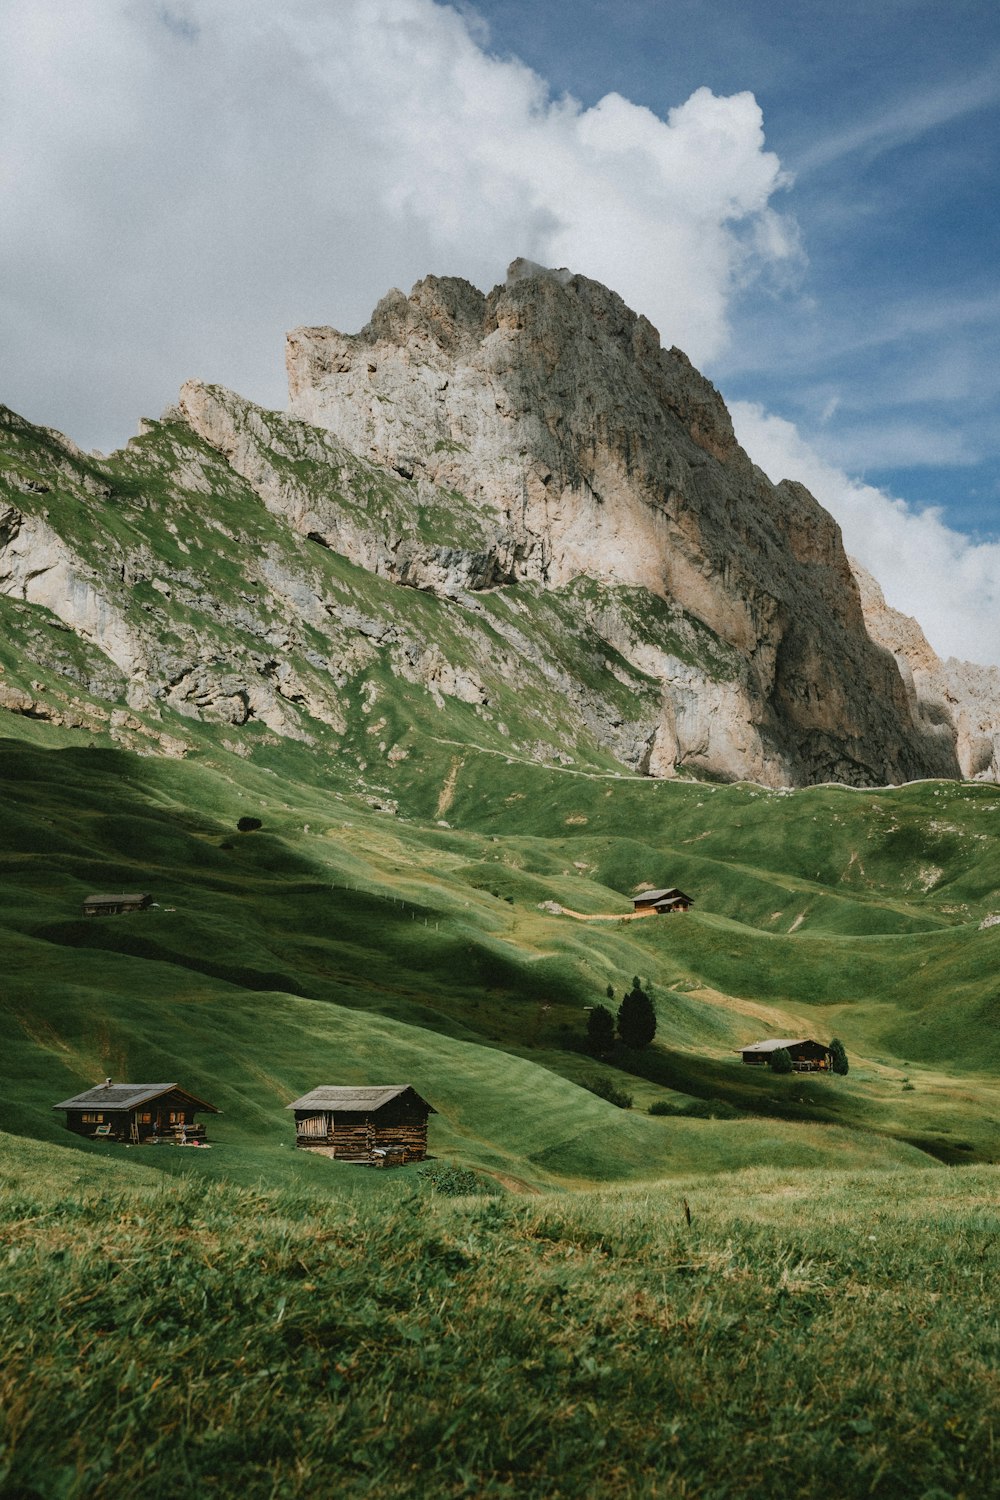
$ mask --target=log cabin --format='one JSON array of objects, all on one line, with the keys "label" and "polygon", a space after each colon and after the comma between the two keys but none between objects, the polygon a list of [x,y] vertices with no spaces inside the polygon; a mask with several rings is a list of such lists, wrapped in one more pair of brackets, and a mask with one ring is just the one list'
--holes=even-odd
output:
[{"label": "log cabin", "polygon": [[178,1144],[203,1144],[206,1136],[205,1126],[194,1118],[199,1113],[221,1113],[216,1107],[194,1096],[174,1083],[117,1084],[106,1078],[105,1082],[52,1107],[66,1112],[66,1128],[85,1137],[137,1144],[171,1141]]},{"label": "log cabin", "polygon": [[659,914],[669,914],[675,912],[686,912],[694,903],[693,898],[677,888],[666,888],[645,891],[633,897],[635,913],[653,911]]},{"label": "log cabin", "polygon": [[427,1151],[428,1115],[437,1111],[411,1087],[406,1085],[378,1086],[320,1086],[288,1105],[295,1115],[297,1148],[319,1149],[341,1160],[385,1164],[423,1160]]},{"label": "log cabin", "polygon": [[786,1049],[792,1060],[793,1070],[798,1072],[832,1071],[832,1053],[830,1048],[811,1039],[768,1039],[741,1049],[741,1056],[744,1064],[752,1066],[768,1066],[776,1050]]},{"label": "log cabin", "polygon": [[152,895],[144,892],[113,894],[96,894],[88,896],[83,903],[84,916],[116,915],[127,912],[146,910],[152,905]]}]

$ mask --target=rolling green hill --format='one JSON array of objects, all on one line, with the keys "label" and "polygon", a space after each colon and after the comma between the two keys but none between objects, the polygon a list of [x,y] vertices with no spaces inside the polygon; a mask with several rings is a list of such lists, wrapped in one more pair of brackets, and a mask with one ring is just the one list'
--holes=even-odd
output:
[{"label": "rolling green hill", "polygon": [[[441,1111],[432,1122],[434,1153],[536,1186],[655,1178],[669,1172],[796,1164],[995,1160],[1000,1155],[995,966],[1000,927],[979,925],[1000,899],[991,787],[930,783],[873,793],[822,787],[790,794],[573,773],[428,742],[387,776],[395,813],[375,811],[355,789],[350,761],[323,762],[295,744],[261,748],[250,761],[209,747],[179,762],[86,743],[82,734],[15,718],[0,755],[8,802],[0,833],[5,968],[2,1004],[12,1079],[0,1115],[3,1129],[69,1143],[49,1104],[99,1077],[175,1077],[223,1108],[212,1175],[291,1171],[286,1102],[318,1081],[411,1080]],[[649,1052],[596,1063],[581,1050],[587,1007],[621,992],[635,973],[649,981],[659,1016],[658,1038]],[[779,1078],[742,1068],[735,1049],[765,1035],[841,1035],[853,1064],[848,1078]],[[622,921],[642,880],[679,883],[698,899],[687,916]],[[150,889],[157,904],[149,913],[85,920],[82,897],[97,889]],[[616,1076],[636,1099],[632,1112],[618,1111],[580,1086],[597,1075]],[[612,920],[584,921],[547,909],[551,905]],[[261,829],[239,834],[235,823],[250,813]],[[658,1099],[671,1115],[644,1113]]]}]

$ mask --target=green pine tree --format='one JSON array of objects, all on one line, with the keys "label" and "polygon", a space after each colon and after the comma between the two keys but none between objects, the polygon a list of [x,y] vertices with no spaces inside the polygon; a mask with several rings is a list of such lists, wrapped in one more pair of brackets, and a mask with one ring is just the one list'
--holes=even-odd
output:
[{"label": "green pine tree", "polygon": [[618,1011],[617,1022],[618,1035],[624,1046],[638,1050],[647,1046],[654,1039],[657,1024],[655,1010],[650,996],[641,987],[638,977],[633,979],[633,989],[624,996]]},{"label": "green pine tree", "polygon": [[829,1047],[832,1055],[831,1064],[833,1073],[846,1077],[849,1071],[849,1063],[845,1047],[839,1038],[834,1038]]},{"label": "green pine tree", "polygon": [[587,1020],[587,1050],[595,1057],[605,1056],[613,1050],[615,1037],[615,1019],[611,1011],[604,1005],[597,1005],[590,1010]]}]

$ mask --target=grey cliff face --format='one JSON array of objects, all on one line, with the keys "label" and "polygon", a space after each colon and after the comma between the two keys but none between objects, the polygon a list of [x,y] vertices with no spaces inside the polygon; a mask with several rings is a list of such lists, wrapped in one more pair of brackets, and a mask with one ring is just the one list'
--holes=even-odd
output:
[{"label": "grey cliff face", "polygon": [[964,779],[1000,780],[1000,670],[950,658],[942,661],[928,643],[917,621],[888,606],[878,582],[852,559],[860,591],[866,625],[871,638],[893,653],[903,678],[913,722],[953,747]]},{"label": "grey cliff face", "polygon": [[738,447],[723,400],[678,349],[662,350],[656,330],[607,289],[583,277],[545,273],[516,262],[506,284],[484,296],[462,280],[426,278],[407,297],[395,290],[382,299],[366,329],[351,337],[323,327],[294,330],[287,347],[291,411],[311,425],[328,429],[357,454],[398,474],[465,495],[508,580],[558,589],[582,577],[646,591],[709,630],[734,656],[725,686],[701,671],[678,674],[667,657],[653,661],[647,642],[615,640],[629,659],[662,682],[661,719],[650,746],[649,769],[663,776],[686,764],[725,778],[748,776],[775,784],[835,780],[866,784],[959,773],[954,744],[912,713],[895,658],[868,638],[856,584],[836,524],[800,484],[771,484]]}]

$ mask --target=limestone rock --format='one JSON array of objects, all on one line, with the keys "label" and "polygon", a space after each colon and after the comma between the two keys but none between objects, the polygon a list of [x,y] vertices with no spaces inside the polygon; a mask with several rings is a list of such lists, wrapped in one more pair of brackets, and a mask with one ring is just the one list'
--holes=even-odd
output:
[{"label": "limestone rock", "polygon": [[927,641],[917,621],[888,606],[878,582],[854,559],[851,564],[857,577],[867,629],[873,639],[894,655],[904,681],[913,720],[928,733],[953,746],[963,778],[995,781],[1000,779],[1000,669],[951,659],[941,660]]},{"label": "limestone rock", "polygon": [[[507,282],[485,296],[463,280],[428,277],[407,296],[390,291],[359,335],[345,335],[328,328],[301,328],[287,337],[290,411],[378,466],[465,496],[512,581],[559,589],[582,577],[649,592],[708,630],[735,658],[725,692],[699,669],[673,678],[668,660],[655,669],[663,682],[663,711],[648,752],[647,767],[663,775],[684,761],[724,778],[751,775],[774,784],[832,779],[865,784],[959,772],[953,745],[913,715],[897,665],[866,634],[858,592],[835,522],[800,484],[772,485],[739,448],[722,398],[678,349],[662,350],[656,330],[609,290],[581,276],[548,273],[515,261]],[[628,658],[637,664],[650,656],[641,649]]]}]

